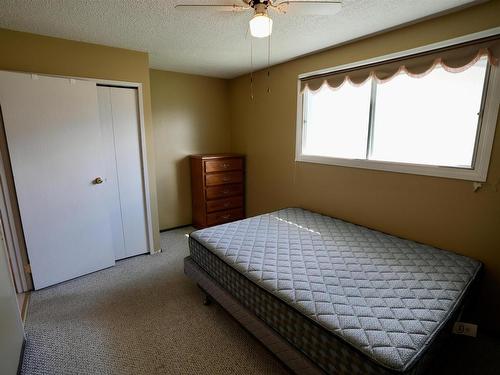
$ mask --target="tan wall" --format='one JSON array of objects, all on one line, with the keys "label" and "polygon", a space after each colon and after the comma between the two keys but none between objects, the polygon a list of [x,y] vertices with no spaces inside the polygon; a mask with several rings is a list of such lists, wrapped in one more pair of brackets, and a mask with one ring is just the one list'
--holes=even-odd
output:
[{"label": "tan wall", "polygon": [[151,70],[150,76],[151,84],[153,120],[155,135],[156,167],[159,217],[161,229],[166,229],[191,223],[190,171],[188,155],[200,153],[216,153],[230,151],[230,135],[227,104],[228,100],[228,85],[227,80],[155,70]]},{"label": "tan wall", "polygon": [[151,109],[151,103],[149,77],[149,66],[148,55],[145,53],[91,44],[0,29],[0,69],[8,70],[104,79],[137,82],[142,83],[144,99],[144,114],[146,133],[148,167],[149,171],[150,191],[154,238],[155,250],[160,248],[159,237],[154,158],[154,148]]},{"label": "tan wall", "polygon": [[500,1],[494,1],[470,9],[387,33],[273,67],[270,76],[271,94],[266,93],[267,82],[264,71],[255,75],[255,101],[250,100],[248,75],[230,81],[230,100],[232,132],[231,137],[232,151],[246,153],[248,162],[247,183],[247,208],[249,216],[288,206],[299,206],[341,218],[390,233],[468,255],[483,261],[486,266],[486,276],[482,285],[482,317],[487,327],[500,329],[498,314],[500,305],[500,241],[500,126],[497,130],[487,184],[477,193],[473,193],[472,182],[440,178],[314,164],[294,162],[295,143],[297,78],[298,74],[387,54],[494,27],[500,26]]}]

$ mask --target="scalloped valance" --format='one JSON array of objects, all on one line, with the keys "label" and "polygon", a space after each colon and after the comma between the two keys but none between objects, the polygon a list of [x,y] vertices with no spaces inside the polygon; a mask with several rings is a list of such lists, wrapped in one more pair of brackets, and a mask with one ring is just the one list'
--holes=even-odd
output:
[{"label": "scalloped valance", "polygon": [[485,55],[491,65],[498,65],[500,56],[500,35],[483,40],[476,41],[403,57],[332,72],[301,78],[301,92],[307,88],[311,91],[317,91],[325,84],[334,89],[341,87],[346,81],[354,85],[361,85],[371,78],[375,79],[379,83],[388,82],[397,75],[403,73],[416,78],[424,77],[439,65],[447,71],[457,73],[465,70],[472,66]]}]

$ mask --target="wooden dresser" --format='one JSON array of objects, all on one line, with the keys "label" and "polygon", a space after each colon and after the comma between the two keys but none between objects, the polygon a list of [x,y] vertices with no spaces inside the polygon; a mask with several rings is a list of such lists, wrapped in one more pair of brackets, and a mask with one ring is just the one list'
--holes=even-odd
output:
[{"label": "wooden dresser", "polygon": [[243,155],[237,154],[209,154],[205,155],[190,155],[191,175],[192,203],[192,215],[193,225],[197,228],[203,228],[241,219],[245,217],[244,184],[245,159]]}]

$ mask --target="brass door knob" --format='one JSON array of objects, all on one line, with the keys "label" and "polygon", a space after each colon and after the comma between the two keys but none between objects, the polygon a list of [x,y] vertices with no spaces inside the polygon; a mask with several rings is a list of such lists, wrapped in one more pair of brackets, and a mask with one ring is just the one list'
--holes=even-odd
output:
[{"label": "brass door knob", "polygon": [[104,182],[102,178],[100,177],[96,177],[92,182],[97,185],[98,184],[102,184]]}]

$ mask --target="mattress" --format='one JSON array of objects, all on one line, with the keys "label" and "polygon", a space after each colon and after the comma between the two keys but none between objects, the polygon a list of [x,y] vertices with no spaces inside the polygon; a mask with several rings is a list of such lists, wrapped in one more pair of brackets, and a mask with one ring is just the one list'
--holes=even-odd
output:
[{"label": "mattress", "polygon": [[449,331],[446,327],[451,324],[481,267],[478,261],[457,254],[399,238],[298,208],[289,208],[267,214],[194,232],[190,235],[190,250],[192,259],[249,309],[327,373],[356,373],[373,374],[396,373],[419,373],[432,355],[440,340]]}]

